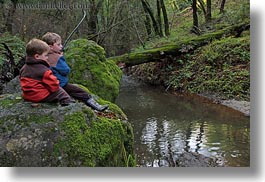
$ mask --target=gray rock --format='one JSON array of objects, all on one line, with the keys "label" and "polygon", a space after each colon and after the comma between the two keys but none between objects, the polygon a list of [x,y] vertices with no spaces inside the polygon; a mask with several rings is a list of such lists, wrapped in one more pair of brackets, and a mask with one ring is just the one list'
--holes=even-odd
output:
[{"label": "gray rock", "polygon": [[134,156],[132,148],[133,142],[133,132],[129,122],[122,122],[125,119],[118,109],[114,109],[118,106],[110,104],[110,108],[108,112],[104,113],[105,115],[97,113],[82,103],[74,103],[65,107],[55,104],[41,103],[32,105],[32,103],[23,101],[19,94],[6,94],[0,96],[0,166],[22,166],[26,167],[41,166],[133,166],[135,162]]}]

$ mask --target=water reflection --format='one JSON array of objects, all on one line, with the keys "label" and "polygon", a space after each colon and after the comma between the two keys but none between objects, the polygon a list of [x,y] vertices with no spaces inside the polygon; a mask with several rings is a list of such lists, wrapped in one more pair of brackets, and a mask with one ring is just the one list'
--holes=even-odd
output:
[{"label": "water reflection", "polygon": [[155,142],[157,139],[156,140],[157,130],[157,122],[156,118],[148,118],[146,124],[145,128],[144,128],[142,133],[141,140],[142,144],[146,144],[147,147],[150,153],[151,152],[154,150],[155,146]]},{"label": "water reflection", "polygon": [[135,148],[138,165],[151,167],[170,166],[176,166],[179,156],[184,153],[196,153],[211,158],[217,158],[217,163],[221,166],[249,166],[250,162],[250,151],[249,119],[242,114],[226,107],[210,103],[197,97],[181,96],[177,96],[163,92],[163,91],[140,84],[131,78],[124,76],[121,87],[120,94],[116,102],[124,111],[127,115],[129,120],[133,125],[135,137]]}]

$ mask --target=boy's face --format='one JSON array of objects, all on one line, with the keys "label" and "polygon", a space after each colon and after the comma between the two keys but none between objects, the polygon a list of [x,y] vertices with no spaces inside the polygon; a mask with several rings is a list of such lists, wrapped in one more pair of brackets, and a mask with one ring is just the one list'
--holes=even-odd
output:
[{"label": "boy's face", "polygon": [[56,52],[61,52],[63,47],[61,41],[58,41],[56,42],[52,45],[50,45],[51,50],[55,51]]},{"label": "boy's face", "polygon": [[35,54],[34,57],[36,59],[44,60],[44,61],[48,62],[48,55],[49,51],[47,51],[41,54]]}]

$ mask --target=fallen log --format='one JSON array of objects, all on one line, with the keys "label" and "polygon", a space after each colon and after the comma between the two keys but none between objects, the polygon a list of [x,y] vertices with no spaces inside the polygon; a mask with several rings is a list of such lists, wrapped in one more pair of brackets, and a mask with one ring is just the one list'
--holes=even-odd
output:
[{"label": "fallen log", "polygon": [[234,36],[237,37],[245,30],[251,29],[250,28],[250,24],[249,22],[245,22],[240,24],[230,26],[212,33],[205,34],[198,37],[185,40],[179,42],[175,44],[169,44],[156,48],[145,50],[141,52],[137,52],[124,54],[120,56],[112,57],[108,58],[108,60],[112,60],[113,61],[117,63],[115,64],[123,65],[124,67],[128,67],[145,63],[159,61],[167,56],[171,56],[178,57],[184,54],[189,53],[195,50],[200,47],[208,44],[214,40],[223,38],[224,37]]}]

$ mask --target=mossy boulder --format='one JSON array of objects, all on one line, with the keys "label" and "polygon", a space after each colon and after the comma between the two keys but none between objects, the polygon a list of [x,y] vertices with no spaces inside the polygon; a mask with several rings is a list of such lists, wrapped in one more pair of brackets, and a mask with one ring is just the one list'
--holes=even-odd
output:
[{"label": "mossy boulder", "polygon": [[110,101],[114,101],[119,92],[119,82],[122,74],[120,69],[112,62],[106,61],[104,49],[94,42],[82,39],[70,42],[66,55],[66,58],[72,69],[71,82],[78,84],[88,92],[101,104],[109,104],[109,109],[104,112],[97,112],[88,107],[84,103],[77,102],[65,107],[56,104],[42,103],[34,104],[29,102],[25,102],[21,97],[21,90],[18,77],[5,84],[3,90],[4,95],[0,95],[0,166],[25,166],[29,167],[38,166],[96,166],[136,166],[133,148],[134,135],[131,125],[127,120],[126,116],[120,108]]},{"label": "mossy boulder", "polygon": [[105,54],[105,50],[100,46],[93,41],[85,39],[76,39],[78,40],[71,41],[65,51],[65,56],[67,61],[71,68],[71,73],[69,77],[71,83],[81,84],[88,88],[94,93],[104,99],[110,101],[114,102],[119,93],[120,81],[122,76],[122,72],[116,64],[112,61],[107,61]]},{"label": "mossy boulder", "polygon": [[109,103],[109,111],[102,113],[94,111],[82,103],[77,102],[65,107],[54,104],[43,103],[35,104],[23,101],[20,94],[5,94],[0,96],[0,166],[22,166],[26,167],[41,166],[73,166],[77,167],[84,166],[94,167],[101,166],[135,166],[135,159],[133,149],[133,132],[130,123],[128,123],[125,115],[118,106],[107,101],[100,99],[101,104]]}]

